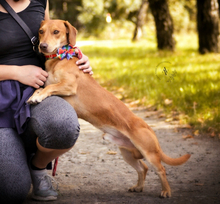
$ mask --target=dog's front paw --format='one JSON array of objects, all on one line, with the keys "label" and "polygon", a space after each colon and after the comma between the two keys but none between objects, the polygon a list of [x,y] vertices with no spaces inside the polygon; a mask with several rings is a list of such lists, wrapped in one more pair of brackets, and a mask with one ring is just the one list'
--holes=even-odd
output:
[{"label": "dog's front paw", "polygon": [[44,89],[42,88],[39,89],[37,89],[34,93],[27,101],[28,104],[35,104],[39,103],[44,99],[46,98],[41,95],[40,96],[40,92]]},{"label": "dog's front paw", "polygon": [[163,198],[170,198],[171,196],[171,192],[169,191],[164,191],[166,190],[162,191],[161,190],[161,195],[158,197]]},{"label": "dog's front paw", "polygon": [[43,100],[42,97],[36,96],[34,95],[30,97],[27,102],[29,104],[35,104],[39,103]]},{"label": "dog's front paw", "polygon": [[143,190],[143,186],[140,186],[136,185],[130,188],[129,189],[128,191],[131,192],[142,192]]}]

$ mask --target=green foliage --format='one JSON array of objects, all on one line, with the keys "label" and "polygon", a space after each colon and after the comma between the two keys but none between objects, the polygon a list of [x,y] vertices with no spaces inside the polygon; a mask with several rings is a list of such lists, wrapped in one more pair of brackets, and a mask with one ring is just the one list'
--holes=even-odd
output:
[{"label": "green foliage", "polygon": [[[196,1],[194,0],[181,0],[183,1],[179,1],[175,2],[176,7],[175,8],[176,12],[172,14],[174,21],[175,26],[175,30],[178,32],[183,31],[195,31],[197,30],[196,23]],[[170,5],[172,9],[173,11],[175,7]],[[179,6],[178,5],[179,2]],[[177,8],[179,7],[179,9]],[[179,10],[179,12],[177,11]]]},{"label": "green foliage", "polygon": [[190,16],[189,16],[187,11],[184,7],[184,2],[182,1],[175,1],[172,3],[170,3],[169,7],[171,14],[172,18],[173,16],[174,28],[176,32],[184,31],[187,31],[190,21]]},{"label": "green foliage", "polygon": [[96,0],[92,1],[86,0],[82,0],[82,5],[79,10],[80,11],[80,15],[78,17],[79,22],[84,25],[84,31],[86,35],[87,36],[96,35],[94,36],[100,37],[100,36],[104,30],[108,25],[106,22],[106,17],[107,13],[110,13],[114,21],[115,21],[121,20],[123,23],[124,19],[127,19],[130,13],[133,12],[137,11],[140,5],[141,0],[116,0],[112,1],[108,0]]},{"label": "green foliage", "polygon": [[[106,14],[110,13],[112,17],[112,21],[111,26],[120,32],[121,28],[125,28],[121,24],[135,23],[137,19],[137,12],[141,4],[142,0],[92,0],[94,1],[86,0],[54,0],[50,2],[50,14],[51,18],[57,18],[67,20],[87,36],[94,36],[99,37],[104,35],[102,33],[109,32],[108,27],[110,26],[106,22]],[[175,32],[186,31],[194,29],[195,31],[195,22],[196,8],[194,0],[168,0],[169,4],[170,10],[174,23]],[[147,26],[151,26],[153,19],[148,10],[148,17],[146,23]],[[125,31],[131,33],[130,35],[132,36],[134,30],[132,26],[132,29]]]},{"label": "green foliage", "polygon": [[114,10],[112,11],[111,12],[113,17],[117,19],[127,19],[130,13],[135,12],[138,10],[141,4],[141,0],[116,0],[114,5],[116,5]]},{"label": "green foliage", "polygon": [[54,1],[49,1],[50,5],[49,4],[50,12],[50,17],[54,19],[61,19],[69,21],[72,24],[78,29],[83,26],[82,25],[79,21],[78,18],[78,17],[80,13],[79,9],[82,5],[82,0],[73,0],[75,1],[67,0],[52,0]]},{"label": "green foliage", "polygon": [[[138,100],[141,105],[149,106],[149,105],[164,109],[167,114],[174,112],[179,114],[180,123],[189,123],[204,130],[211,130],[220,131],[220,123],[219,108],[220,100],[219,96],[220,92],[220,58],[218,54],[210,54],[202,56],[197,53],[197,38],[194,33],[189,36],[177,36],[178,41],[176,53],[164,52],[160,52],[156,51],[156,43],[150,39],[134,44],[127,40],[109,41],[95,41],[93,46],[89,47],[82,47],[83,52],[89,56],[94,72],[94,77],[104,86],[111,91],[117,91],[123,100]],[[164,67],[170,72],[167,76],[164,72]],[[175,73],[172,80],[168,80],[172,75],[170,73]],[[158,66],[161,62],[169,62],[162,65]]]},{"label": "green foliage", "polygon": [[86,0],[82,0],[82,6],[80,9],[80,14],[78,17],[79,21],[84,25],[84,28],[87,34],[90,35],[91,35],[91,33],[96,36],[98,36],[100,32],[104,29],[106,23],[105,22],[105,16],[104,1],[96,0],[92,1]]}]

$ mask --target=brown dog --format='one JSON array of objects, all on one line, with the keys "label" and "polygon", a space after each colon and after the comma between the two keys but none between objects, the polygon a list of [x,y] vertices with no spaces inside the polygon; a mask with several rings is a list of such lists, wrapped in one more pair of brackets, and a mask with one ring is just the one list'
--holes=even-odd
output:
[{"label": "brown dog", "polygon": [[[105,133],[104,138],[118,145],[125,161],[133,167],[138,172],[138,180],[137,184],[129,189],[131,191],[141,192],[143,190],[145,178],[149,167],[140,159],[145,158],[149,163],[153,165],[161,181],[162,187],[161,197],[171,197],[171,192],[170,187],[166,178],[165,168],[162,166],[161,161],[173,166],[182,164],[190,158],[189,153],[179,158],[171,158],[164,154],[159,144],[156,136],[153,130],[140,118],[135,115],[119,100],[113,95],[102,87],[88,74],[84,74],[76,65],[77,58],[73,57],[71,60],[63,59],[64,60],[55,59],[47,60],[45,66],[49,76],[46,82],[44,89],[38,89],[28,101],[30,103],[39,103],[47,97],[53,95],[57,95],[61,96],[73,106],[77,113],[78,117],[83,119],[89,122],[96,127],[100,129]],[[46,55],[56,54],[57,49],[69,43],[75,46],[76,38],[76,29],[67,22],[60,20],[48,20],[42,22],[39,32],[39,48],[42,53]]]}]

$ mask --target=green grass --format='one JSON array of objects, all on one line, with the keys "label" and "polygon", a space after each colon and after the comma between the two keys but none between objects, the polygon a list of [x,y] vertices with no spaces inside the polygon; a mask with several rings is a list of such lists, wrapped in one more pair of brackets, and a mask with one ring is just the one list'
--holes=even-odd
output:
[{"label": "green grass", "polygon": [[[197,51],[197,38],[195,34],[176,36],[177,43],[175,52],[157,51],[155,40],[153,36],[150,36],[146,39],[136,43],[133,43],[129,40],[102,41],[95,40],[93,45],[82,47],[82,51],[89,57],[94,72],[94,76],[99,82],[102,85],[111,91],[116,91],[121,94],[123,100],[140,100],[140,105],[149,106],[153,106],[157,108],[162,108],[166,114],[178,113],[179,117],[181,123],[188,123],[195,127],[204,131],[219,132],[220,128],[220,112],[219,108],[220,100],[220,54],[212,54],[200,55]],[[168,105],[166,101],[172,102]],[[164,71],[168,71],[166,74]]]}]

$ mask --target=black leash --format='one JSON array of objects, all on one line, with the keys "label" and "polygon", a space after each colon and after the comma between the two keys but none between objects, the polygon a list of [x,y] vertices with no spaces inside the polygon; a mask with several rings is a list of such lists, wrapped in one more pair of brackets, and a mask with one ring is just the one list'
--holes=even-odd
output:
[{"label": "black leash", "polygon": [[5,9],[17,22],[25,32],[28,36],[30,38],[31,42],[34,45],[32,46],[36,46],[38,43],[38,39],[37,37],[33,35],[32,31],[30,29],[26,24],[20,17],[11,7],[5,0],[0,0],[1,5],[5,8]]}]

